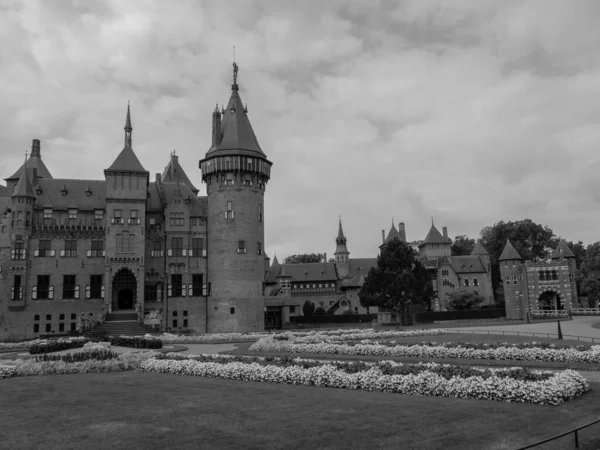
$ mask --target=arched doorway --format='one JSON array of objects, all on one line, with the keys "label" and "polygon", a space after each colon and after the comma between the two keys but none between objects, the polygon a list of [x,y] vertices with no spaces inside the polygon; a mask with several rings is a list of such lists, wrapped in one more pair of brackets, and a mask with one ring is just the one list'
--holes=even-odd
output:
[{"label": "arched doorway", "polygon": [[562,303],[560,296],[557,292],[553,291],[546,291],[539,295],[539,310],[553,311],[562,310],[564,309]]},{"label": "arched doorway", "polygon": [[137,281],[134,274],[128,269],[124,268],[119,270],[113,279],[112,290],[112,304],[113,310],[132,310],[134,309],[137,296]]}]

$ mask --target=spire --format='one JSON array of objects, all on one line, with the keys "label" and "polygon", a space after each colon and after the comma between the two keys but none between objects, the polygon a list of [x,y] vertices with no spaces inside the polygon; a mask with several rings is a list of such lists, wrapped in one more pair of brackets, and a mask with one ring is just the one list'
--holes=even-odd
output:
[{"label": "spire", "polygon": [[507,237],[507,242],[499,258],[499,261],[506,260],[522,260],[521,256],[519,254],[510,242],[510,241]]},{"label": "spire", "polygon": [[125,147],[132,147],[132,129],[130,113],[130,105],[128,101],[126,120],[125,127],[124,126],[125,134]]},{"label": "spire", "polygon": [[19,180],[14,189],[11,197],[28,197],[35,198],[34,190],[30,180],[28,171],[27,162],[27,155],[26,160],[23,167]]},{"label": "spire", "polygon": [[237,83],[238,67],[234,60],[233,65],[233,78],[232,91],[238,91],[239,89],[239,87]]},{"label": "spire", "polygon": [[342,227],[341,216],[339,216],[339,223],[338,234],[336,240],[336,244],[341,245],[345,245],[346,243],[346,238],[344,235]]},{"label": "spire", "polygon": [[471,253],[471,255],[489,255],[489,253],[482,244],[481,239],[478,239]]}]

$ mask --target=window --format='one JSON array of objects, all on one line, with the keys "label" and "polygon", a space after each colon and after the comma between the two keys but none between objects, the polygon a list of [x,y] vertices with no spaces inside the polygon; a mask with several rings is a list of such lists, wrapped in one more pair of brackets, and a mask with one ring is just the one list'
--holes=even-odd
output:
[{"label": "window", "polygon": [[149,219],[149,225],[153,226],[154,225],[156,224],[156,218],[152,218],[154,217],[150,218]]},{"label": "window", "polygon": [[135,219],[139,218],[138,217],[138,210],[130,210],[130,218]]},{"label": "window", "polygon": [[162,251],[162,242],[157,240],[152,243],[153,256],[157,257],[160,256],[160,252]]},{"label": "window", "polygon": [[52,319],[52,315],[51,314],[47,314],[46,316],[46,320],[49,321],[53,320]]},{"label": "window", "polygon": [[464,287],[469,287],[469,280],[467,279],[462,280],[464,281]]},{"label": "window", "polygon": [[70,331],[76,331],[76,323],[74,322],[70,324]]},{"label": "window", "polygon": [[76,275],[63,275],[63,299],[75,299],[75,293]]},{"label": "window", "polygon": [[176,310],[172,312],[172,316],[175,317],[179,316],[178,315],[178,310],[177,312]]},{"label": "window", "polygon": [[68,218],[71,219],[76,219],[77,217],[77,209],[69,209],[68,212]]},{"label": "window", "polygon": [[63,323],[59,323],[59,332],[64,332],[65,330],[65,324]]},{"label": "window", "polygon": [[558,274],[556,270],[552,270],[552,280],[558,280]]},{"label": "window", "polygon": [[123,224],[122,211],[121,209],[115,209],[114,212],[114,217],[112,222],[116,224]]},{"label": "window", "polygon": [[71,320],[75,320],[77,319],[77,315],[74,313],[72,313],[71,316]]},{"label": "window", "polygon": [[478,279],[474,278],[473,281],[473,286],[479,286],[479,284]]},{"label": "window", "polygon": [[22,300],[23,298],[22,280],[21,275],[15,275],[14,278],[12,293],[11,299],[14,300]]},{"label": "window", "polygon": [[186,310],[183,311],[183,316],[186,317],[188,316],[188,311]]},{"label": "window", "polygon": [[[99,299],[102,297],[103,275],[90,275],[90,294],[89,299]],[[72,314],[71,320],[76,319],[76,315]]]},{"label": "window", "polygon": [[131,253],[135,252],[135,244],[134,240],[135,238],[135,234],[125,231],[120,234],[117,234],[116,241],[116,249],[117,253]]},{"label": "window", "polygon": [[144,294],[144,298],[145,302],[156,302],[158,299],[158,286],[156,285],[146,285],[145,287]]},{"label": "window", "polygon": [[226,205],[227,209],[225,214],[225,218],[228,219],[233,219],[234,217],[234,213],[232,203],[234,202],[228,200]]},{"label": "window", "polygon": [[172,292],[172,296],[175,297],[181,297],[182,295],[183,283],[181,274],[172,274],[171,276]]},{"label": "window", "polygon": [[178,326],[178,322],[175,318],[172,322],[172,326],[173,328],[177,328]]},{"label": "window", "polygon": [[263,215],[262,206],[260,203],[258,206],[258,218],[259,222],[262,222],[263,220]]},{"label": "window", "polygon": [[34,333],[39,333],[39,324],[35,323],[37,324],[34,324]]},{"label": "window", "polygon": [[37,299],[49,299],[50,283],[50,275],[37,275]]},{"label": "window", "polygon": [[193,217],[189,220],[191,220],[191,225],[194,226],[201,226],[202,224],[202,218],[200,217]]},{"label": "window", "polygon": [[257,255],[262,255],[262,246],[261,242],[258,242],[257,245]]},{"label": "window", "polygon": [[204,245],[203,244],[204,239],[202,238],[192,238],[192,254],[195,258],[196,257],[204,256],[205,254],[203,250]]},{"label": "window", "polygon": [[60,314],[59,316],[59,320],[65,320],[65,314]]},{"label": "window", "polygon": [[442,276],[448,276],[449,274],[449,270],[447,268],[443,268],[441,272],[442,274]]},{"label": "window", "polygon": [[45,332],[50,333],[51,331],[51,323],[46,323],[45,326]]},{"label": "window", "polygon": [[40,240],[39,243],[39,256],[42,257],[46,257],[50,256],[51,248],[51,240]]},{"label": "window", "polygon": [[24,242],[20,241],[16,241],[15,243],[13,259],[18,260],[24,260],[26,255],[25,252],[24,246]]},{"label": "window", "polygon": [[43,218],[46,219],[50,219],[52,218],[53,210],[52,208],[44,208],[43,211]]},{"label": "window", "polygon": [[170,214],[170,225],[173,226],[183,226],[185,221],[183,212],[175,212]]},{"label": "window", "polygon": [[235,180],[233,179],[227,179],[225,182],[226,185],[233,185],[235,184]]},{"label": "window", "polygon": [[183,328],[187,328],[188,326],[188,321],[189,320],[185,319],[183,321]]},{"label": "window", "polygon": [[91,257],[101,257],[103,256],[104,248],[104,241],[102,240],[95,240],[91,241]]},{"label": "window", "polygon": [[230,307],[230,314],[235,314],[235,307]]},{"label": "window", "polygon": [[103,210],[95,210],[94,213],[95,220],[102,220],[103,218]]},{"label": "window", "polygon": [[203,291],[203,274],[193,274],[192,277],[192,296],[197,297],[199,297],[206,294]]},{"label": "window", "polygon": [[295,314],[296,312],[296,307],[295,305],[291,305],[290,308],[290,314]]},{"label": "window", "polygon": [[75,240],[65,240],[65,257],[73,257],[77,256],[77,241]]},{"label": "window", "polygon": [[173,256],[182,256],[183,252],[183,238],[181,237],[173,237],[172,240],[172,248]]},{"label": "window", "polygon": [[541,281],[545,281],[546,277],[545,279],[545,271],[539,271],[539,280]]},{"label": "window", "polygon": [[245,241],[241,240],[239,241],[238,242],[238,246],[237,253],[240,254],[246,254]]}]

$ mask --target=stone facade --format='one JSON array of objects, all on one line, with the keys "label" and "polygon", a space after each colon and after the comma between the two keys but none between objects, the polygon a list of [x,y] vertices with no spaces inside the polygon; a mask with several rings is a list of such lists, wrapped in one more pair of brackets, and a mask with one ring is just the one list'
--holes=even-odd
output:
[{"label": "stone facade", "polygon": [[62,334],[76,329],[78,315],[99,317],[106,312],[161,312],[162,330],[198,332],[242,332],[263,330],[264,324],[264,304],[263,283],[265,279],[264,232],[264,194],[272,166],[259,146],[240,98],[235,65],[231,97],[227,109],[214,112],[212,144],[200,166],[202,179],[207,185],[207,196],[200,196],[173,152],[163,174],[156,174],[153,182],[133,151],[131,116],[128,106],[125,128],[125,145],[101,180],[54,179],[42,160],[39,140],[34,140],[30,156],[0,190],[0,338],[27,338],[48,334]]}]

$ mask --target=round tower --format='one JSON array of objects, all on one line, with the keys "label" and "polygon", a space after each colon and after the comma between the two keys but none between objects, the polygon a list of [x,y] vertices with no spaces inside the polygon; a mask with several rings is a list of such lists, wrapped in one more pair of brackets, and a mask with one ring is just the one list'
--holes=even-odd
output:
[{"label": "round tower", "polygon": [[237,79],[238,66],[234,63],[232,91],[227,108],[220,112],[217,107],[213,113],[212,144],[204,159],[200,161],[203,182],[207,184],[208,207],[207,232],[207,277],[208,287],[207,310],[207,332],[236,332],[259,331],[264,329],[264,300],[263,285],[265,278],[264,232],[264,195],[272,164],[260,147],[247,115],[248,110],[241,101]]}]

